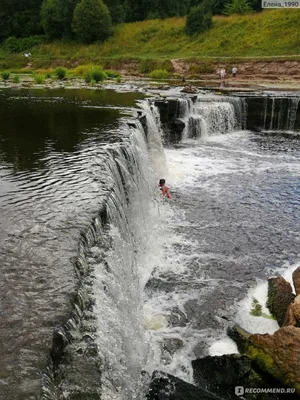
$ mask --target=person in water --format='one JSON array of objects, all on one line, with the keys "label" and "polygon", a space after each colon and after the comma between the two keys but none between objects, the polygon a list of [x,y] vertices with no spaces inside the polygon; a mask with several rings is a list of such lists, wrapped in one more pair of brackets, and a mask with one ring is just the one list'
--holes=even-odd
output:
[{"label": "person in water", "polygon": [[162,196],[164,197],[171,198],[171,195],[168,188],[165,184],[165,179],[160,179],[159,182],[159,187],[161,191]]}]

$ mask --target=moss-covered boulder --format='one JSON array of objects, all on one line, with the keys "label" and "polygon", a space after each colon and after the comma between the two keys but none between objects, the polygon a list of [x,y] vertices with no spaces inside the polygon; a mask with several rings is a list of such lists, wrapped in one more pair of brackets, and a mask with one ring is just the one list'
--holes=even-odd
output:
[{"label": "moss-covered boulder", "polygon": [[238,326],[236,326],[228,330],[228,334],[232,339],[236,341],[239,351],[243,354],[248,356],[252,361],[252,368],[258,371],[274,378],[283,385],[296,389],[296,392],[300,394],[300,328],[292,326],[285,326],[276,331],[273,335],[267,334],[257,334],[251,335]]},{"label": "moss-covered boulder", "polygon": [[246,331],[239,326],[237,325],[228,328],[227,333],[230,338],[237,344],[238,349],[242,354],[244,351],[245,347],[247,344],[249,337],[250,339],[251,334]]},{"label": "moss-covered boulder", "polygon": [[288,326],[280,329],[272,335],[267,334],[261,335],[259,334],[251,335],[245,344],[243,352],[251,358],[261,370],[271,375],[281,382],[283,384],[295,388],[298,393],[300,393],[300,329],[293,326]]},{"label": "moss-covered boulder", "polygon": [[276,277],[268,279],[268,295],[267,306],[271,314],[277,319],[279,326],[283,326],[285,321],[286,314],[290,304],[293,302],[295,296],[292,291],[292,288],[289,282],[287,282],[284,278],[280,276],[281,277]]}]

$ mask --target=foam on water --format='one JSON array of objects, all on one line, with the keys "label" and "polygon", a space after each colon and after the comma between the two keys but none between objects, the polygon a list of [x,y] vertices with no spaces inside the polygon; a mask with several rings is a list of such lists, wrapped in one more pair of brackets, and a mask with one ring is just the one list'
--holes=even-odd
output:
[{"label": "foam on water", "polygon": [[[268,282],[259,280],[256,285],[250,289],[245,299],[240,303],[236,305],[237,311],[236,322],[243,328],[252,334],[257,333],[263,334],[267,333],[271,334],[279,329],[278,323],[272,318],[268,309],[266,306],[268,290]],[[297,269],[300,264],[300,260],[297,264],[283,266],[274,270],[270,277],[281,275],[290,283],[295,294],[292,276],[292,273]],[[253,300],[256,299],[261,306],[263,316],[256,317],[250,314],[253,307]]]}]

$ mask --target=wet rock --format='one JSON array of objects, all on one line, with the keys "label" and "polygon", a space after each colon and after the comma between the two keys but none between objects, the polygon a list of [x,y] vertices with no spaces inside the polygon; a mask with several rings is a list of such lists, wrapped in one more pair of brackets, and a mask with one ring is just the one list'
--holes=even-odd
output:
[{"label": "wet rock", "polygon": [[251,371],[251,361],[249,357],[236,354],[232,354],[228,355],[218,356],[212,357],[210,356],[192,361],[192,364],[194,372],[194,380],[196,385],[220,396],[224,398],[231,399],[235,391],[235,386],[246,386],[247,380]]},{"label": "wet rock", "polygon": [[291,306],[293,313],[297,322],[297,326],[300,327],[300,295],[298,295],[294,300],[294,301]]},{"label": "wet rock", "polygon": [[63,392],[68,392],[68,399],[73,400],[101,400],[101,376],[100,367],[98,363],[95,359],[88,357],[74,356],[73,354],[70,364],[65,365],[63,372],[64,380],[59,389]]},{"label": "wet rock", "polygon": [[169,354],[173,356],[177,351],[183,347],[183,341],[180,339],[172,338],[170,339],[165,339],[163,345],[163,350],[168,352]]},{"label": "wet rock", "polygon": [[242,353],[243,353],[249,338],[252,335],[237,325],[228,328],[227,333],[230,338],[237,344],[238,350]]},{"label": "wet rock", "polygon": [[296,327],[300,327],[300,295],[299,295],[293,300],[295,301],[291,304],[290,305],[288,309],[285,317],[284,326],[288,326],[291,325]]},{"label": "wet rock", "polygon": [[[296,389],[300,394],[300,328],[292,326],[287,326],[279,329],[272,335],[266,334],[262,335],[258,334],[245,336],[246,335],[235,335],[238,339],[238,347],[240,352],[250,357],[256,370],[261,371],[274,378],[282,384]],[[235,334],[241,332],[238,330],[234,330]]]},{"label": "wet rock", "polygon": [[292,325],[290,326],[295,326],[297,325],[297,321],[294,315],[292,308],[292,304],[290,304],[286,314],[283,326],[287,326]]},{"label": "wet rock", "polygon": [[174,120],[174,122],[176,126],[178,131],[182,132],[183,131],[185,127],[185,123],[182,119],[178,118]]},{"label": "wet rock", "polygon": [[267,306],[272,315],[274,315],[278,322],[279,326],[283,326],[285,321],[285,317],[290,304],[291,304],[295,297],[292,292],[292,288],[289,282],[287,282],[284,278],[280,276],[281,277],[276,277],[268,279],[268,295]]},{"label": "wet rock", "polygon": [[292,276],[295,289],[295,290],[297,296],[300,295],[300,267],[299,267],[293,272]]},{"label": "wet rock", "polygon": [[198,90],[197,87],[191,86],[186,86],[180,91],[184,93],[188,93],[192,94],[197,93]]},{"label": "wet rock", "polygon": [[178,378],[171,375],[157,371],[152,374],[152,379],[147,397],[147,400],[214,400],[221,400],[221,397],[215,395],[209,392],[202,388],[199,388]]}]

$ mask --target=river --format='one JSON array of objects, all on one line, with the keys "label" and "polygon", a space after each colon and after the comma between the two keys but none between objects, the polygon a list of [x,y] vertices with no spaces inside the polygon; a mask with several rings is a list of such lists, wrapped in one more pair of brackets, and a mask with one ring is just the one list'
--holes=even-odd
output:
[{"label": "river", "polygon": [[[285,94],[270,95],[255,119],[243,94],[231,97],[202,94],[192,103],[191,98],[177,94],[177,117],[185,126],[178,141],[174,139],[153,100],[137,92],[116,93],[112,90],[38,90],[20,91],[1,90],[0,95],[0,185],[1,295],[1,340],[0,399],[70,399],[79,394],[107,400],[144,399],[148,378],[155,369],[165,371],[193,383],[191,360],[209,354],[220,354],[238,351],[226,334],[226,328],[236,322],[252,332],[272,332],[278,327],[273,319],[250,316],[253,297],[264,307],[267,278],[275,273],[291,271],[300,260],[298,224],[300,219],[299,187],[300,167],[300,145],[297,121],[299,98],[289,94],[289,104],[285,105]],[[173,195],[171,201],[162,201],[156,182],[164,177]],[[249,130],[250,121],[256,131]]]}]

